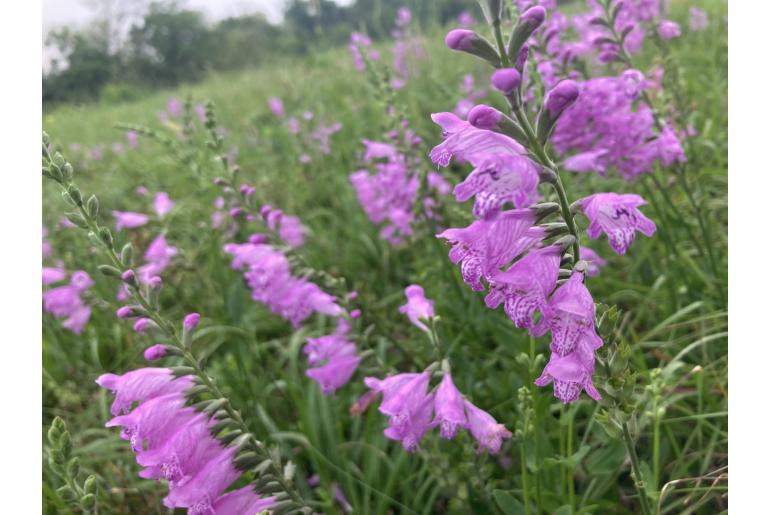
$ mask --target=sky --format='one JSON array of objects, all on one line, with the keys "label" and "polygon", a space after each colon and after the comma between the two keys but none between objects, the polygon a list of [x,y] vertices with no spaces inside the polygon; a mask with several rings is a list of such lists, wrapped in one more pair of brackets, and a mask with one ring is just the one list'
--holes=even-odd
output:
[{"label": "sky", "polygon": [[[209,20],[217,20],[231,16],[257,12],[264,13],[271,22],[280,22],[283,9],[288,0],[186,0],[182,5],[188,8],[204,12]],[[82,25],[93,19],[94,11],[88,5],[94,3],[87,0],[42,0],[43,34],[47,33],[51,28],[64,25]]]}]

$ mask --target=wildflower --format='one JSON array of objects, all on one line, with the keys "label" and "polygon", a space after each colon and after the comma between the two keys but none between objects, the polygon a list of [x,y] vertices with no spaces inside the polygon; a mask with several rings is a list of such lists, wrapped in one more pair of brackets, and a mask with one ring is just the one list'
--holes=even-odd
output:
[{"label": "wildflower", "polygon": [[459,14],[457,18],[458,26],[462,29],[467,29],[471,27],[475,24],[475,20],[470,12],[465,10]]},{"label": "wildflower", "polygon": [[544,101],[544,109],[548,114],[550,118],[555,119],[559,117],[563,111],[577,100],[579,93],[579,89],[577,83],[571,80],[565,80],[560,82],[546,94]]},{"label": "wildflower", "polygon": [[182,110],[182,103],[178,99],[174,98],[170,98],[167,104],[167,110],[168,114],[175,117],[181,114]]},{"label": "wildflower", "polygon": [[602,232],[606,234],[610,245],[617,254],[624,255],[635,238],[635,230],[650,238],[656,230],[656,226],[654,222],[642,214],[637,208],[647,203],[643,198],[635,194],[597,193],[580,200],[580,206],[583,212],[590,222],[586,232],[590,238],[597,239]]},{"label": "wildflower", "polygon": [[134,324],[133,330],[138,333],[142,333],[146,331],[153,323],[151,319],[147,318],[138,318]]},{"label": "wildflower", "polygon": [[399,312],[407,315],[412,324],[416,326],[422,330],[428,332],[428,327],[420,320],[433,318],[435,314],[433,301],[425,297],[423,288],[416,284],[408,286],[405,290],[405,294],[407,298],[407,303],[399,308]]},{"label": "wildflower", "polygon": [[698,32],[704,30],[708,27],[709,23],[708,16],[705,11],[693,6],[689,10],[690,17],[689,20],[689,27],[690,31],[694,32]]},{"label": "wildflower", "polygon": [[506,313],[517,327],[532,330],[535,326],[533,315],[537,311],[543,312],[547,304],[548,296],[555,286],[558,278],[561,255],[561,248],[553,245],[532,251],[516,262],[508,270],[494,274],[490,282],[491,288],[485,299],[486,305],[494,310],[503,301]]},{"label": "wildflower", "polygon": [[472,213],[478,218],[484,218],[495,215],[505,202],[512,202],[516,208],[525,208],[534,203],[538,197],[537,187],[539,182],[537,167],[527,158],[523,156],[507,154],[488,154],[478,165],[463,181],[455,186],[454,191],[455,198],[459,202],[464,202],[472,196],[476,197]]},{"label": "wildflower", "polygon": [[521,75],[516,68],[502,68],[504,69],[499,69],[494,72],[491,77],[491,83],[494,88],[506,95],[511,94],[521,83]]},{"label": "wildflower", "polygon": [[457,389],[452,381],[451,374],[446,372],[435,394],[435,417],[431,426],[440,426],[440,437],[447,439],[453,439],[456,435],[459,428],[468,428],[468,420],[465,414],[464,403],[461,393]]},{"label": "wildflower", "polygon": [[436,113],[431,115],[434,122],[441,126],[445,138],[443,142],[433,148],[430,153],[431,161],[441,166],[447,166],[452,158],[469,162],[478,167],[483,159],[492,154],[524,155],[526,151],[519,143],[507,136],[491,131],[477,128],[451,113]]},{"label": "wildflower", "polygon": [[579,272],[574,272],[569,279],[556,290],[543,310],[543,317],[533,331],[534,336],[539,336],[550,330],[552,337],[550,348],[552,352],[563,358],[575,350],[581,341],[593,349],[600,347],[603,342],[596,332],[594,324],[596,308],[590,293],[583,283],[583,274]]},{"label": "wildflower", "polygon": [[498,454],[504,440],[512,437],[512,433],[507,430],[504,425],[500,424],[488,413],[480,409],[465,399],[464,403],[468,422],[469,430],[479,445],[479,452],[486,450],[491,454]]},{"label": "wildflower", "polygon": [[199,323],[200,319],[200,314],[194,312],[187,314],[184,318],[183,323],[183,327],[185,331],[189,332],[195,330]]},{"label": "wildflower", "polygon": [[166,368],[147,367],[138,369],[119,375],[109,373],[101,375],[96,381],[99,386],[108,390],[116,395],[111,407],[111,414],[116,415],[128,413],[135,402],[143,402],[153,398],[173,393],[183,392],[194,384],[191,376],[185,376],[178,378],[173,377],[171,369]]},{"label": "wildflower", "polygon": [[271,111],[276,118],[282,118],[285,116],[285,112],[282,100],[280,98],[273,96],[268,99],[268,105]]},{"label": "wildflower", "polygon": [[138,135],[135,131],[131,130],[130,130],[126,132],[126,138],[128,145],[129,148],[133,149],[137,147],[138,145]]},{"label": "wildflower", "polygon": [[484,291],[480,281],[482,277],[488,279],[499,271],[501,267],[513,259],[525,249],[521,247],[520,239],[531,226],[534,220],[532,210],[513,210],[502,212],[496,220],[478,220],[465,228],[450,228],[437,235],[437,237],[447,239],[452,246],[448,256],[454,264],[460,263],[463,280],[472,287],[474,291]]},{"label": "wildflower", "polygon": [[657,30],[660,37],[665,41],[669,41],[680,36],[681,32],[680,26],[675,22],[668,20],[663,20],[659,22]]},{"label": "wildflower", "polygon": [[194,108],[195,113],[200,123],[205,123],[206,119],[206,107],[202,104],[196,104]]},{"label": "wildflower", "polygon": [[350,327],[344,319],[340,319],[335,333],[317,338],[308,338],[307,343],[302,351],[308,356],[308,362],[312,365],[321,365],[306,371],[306,375],[318,383],[323,393],[328,395],[333,393],[348,382],[360,363],[360,358],[353,343],[347,340],[347,334]]},{"label": "wildflower", "polygon": [[594,277],[598,275],[600,271],[608,262],[591,248],[581,246],[580,251],[581,259],[588,263],[588,267],[585,274],[589,277]]},{"label": "wildflower", "polygon": [[171,200],[166,192],[158,192],[154,198],[154,208],[156,213],[161,217],[165,216],[169,212],[173,209],[175,203]]},{"label": "wildflower", "polygon": [[545,367],[542,374],[535,381],[535,385],[543,387],[553,383],[554,387],[554,396],[565,404],[578,400],[581,391],[585,390],[587,394],[595,400],[600,400],[601,396],[592,383],[592,377],[595,363],[594,350],[588,340],[582,339],[573,351],[563,356],[553,351],[549,362]]},{"label": "wildflower", "polygon": [[148,223],[149,217],[144,214],[133,212],[129,212],[113,211],[112,213],[116,220],[116,230],[119,231],[125,228],[132,229],[143,226]]},{"label": "wildflower", "polygon": [[71,276],[69,284],[50,289],[44,292],[42,296],[44,310],[58,318],[65,318],[61,326],[79,335],[90,318],[91,309],[83,300],[81,295],[95,283],[85,271],[77,271]]},{"label": "wildflower", "polygon": [[47,285],[55,283],[61,281],[65,279],[67,275],[66,271],[60,267],[42,267],[42,284]]},{"label": "wildflower", "polygon": [[219,496],[212,505],[213,513],[220,513],[225,514],[230,513],[234,514],[243,513],[260,513],[268,511],[274,505],[277,498],[276,496],[264,497],[260,497],[254,490],[252,486],[248,485],[246,486]]},{"label": "wildflower", "polygon": [[137,269],[139,281],[144,284],[148,284],[152,278],[160,275],[170,264],[172,259],[178,252],[177,248],[168,244],[164,234],[160,234],[149,245],[144,255],[145,263]]}]

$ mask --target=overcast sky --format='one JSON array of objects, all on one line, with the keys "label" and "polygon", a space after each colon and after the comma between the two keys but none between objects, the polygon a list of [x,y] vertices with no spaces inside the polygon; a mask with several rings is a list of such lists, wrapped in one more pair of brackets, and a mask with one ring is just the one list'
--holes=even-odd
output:
[{"label": "overcast sky", "polygon": [[[216,20],[232,16],[258,12],[264,13],[271,22],[280,22],[283,9],[288,0],[187,0],[181,4],[186,7],[204,12],[210,20]],[[63,25],[81,25],[89,21],[94,15],[93,11],[89,6],[88,0],[43,0],[42,4],[43,20],[43,34],[47,33],[50,28]],[[348,1],[338,1],[338,3],[351,3]]]}]

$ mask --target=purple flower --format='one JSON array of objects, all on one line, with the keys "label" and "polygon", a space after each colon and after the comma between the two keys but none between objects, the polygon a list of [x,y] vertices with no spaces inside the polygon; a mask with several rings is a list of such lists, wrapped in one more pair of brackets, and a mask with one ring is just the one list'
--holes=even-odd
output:
[{"label": "purple flower", "polygon": [[335,333],[317,338],[308,338],[307,343],[302,351],[307,355],[309,364],[318,366],[305,371],[307,376],[316,381],[324,394],[332,394],[338,389],[348,383],[360,362],[360,358],[357,354],[355,345],[346,339],[350,327],[344,319],[340,319]]},{"label": "purple flower", "polygon": [[447,439],[453,439],[456,435],[459,428],[468,428],[468,420],[465,414],[464,403],[461,393],[457,389],[452,381],[451,374],[446,372],[435,394],[435,417],[431,425],[440,427],[440,437]]},{"label": "purple flower", "polygon": [[585,390],[587,394],[595,400],[600,400],[601,396],[592,383],[595,360],[592,348],[588,340],[583,339],[571,353],[562,356],[553,351],[549,362],[545,367],[542,374],[534,381],[537,386],[543,387],[553,382],[554,388],[554,396],[565,404],[577,401],[581,391]]},{"label": "purple flower", "polygon": [[212,513],[231,514],[242,514],[261,513],[270,509],[274,505],[277,498],[276,496],[265,497],[261,497],[256,493],[251,485],[248,485],[220,496],[215,500],[212,506]]},{"label": "purple flower", "polygon": [[668,41],[681,36],[681,30],[679,24],[670,20],[663,20],[659,22],[657,30],[659,35],[664,41]]},{"label": "purple flower", "polygon": [[203,124],[206,120],[206,107],[202,104],[197,104],[194,108],[195,113],[198,119]]},{"label": "purple flower", "polygon": [[61,281],[65,279],[67,275],[66,271],[60,267],[42,267],[42,284],[47,285],[55,283]]},{"label": "purple flower", "polygon": [[404,27],[410,23],[412,19],[412,14],[410,10],[406,7],[399,7],[397,11],[396,25],[400,27]]},{"label": "purple flower", "polygon": [[138,333],[144,333],[153,323],[151,319],[147,318],[138,318],[134,324],[133,330]]},{"label": "purple flower", "polygon": [[546,10],[541,6],[534,6],[523,12],[519,19],[519,23],[526,23],[531,31],[533,31],[539,27],[544,22],[546,15]]},{"label": "purple flower", "polygon": [[236,448],[224,448],[219,446],[218,453],[212,458],[205,455],[190,463],[189,467],[194,473],[188,474],[185,482],[174,488],[170,488],[169,493],[164,500],[164,505],[169,508],[188,508],[188,514],[203,515],[213,512],[213,503],[215,498],[240,476],[240,472],[236,469],[232,462]]},{"label": "purple flower", "polygon": [[452,158],[469,162],[475,166],[479,166],[486,157],[493,154],[525,155],[526,151],[522,146],[510,137],[488,130],[479,129],[467,122],[462,120],[452,113],[433,113],[432,118],[434,122],[441,126],[445,140],[431,150],[430,156],[433,163],[447,167]]},{"label": "purple flower", "polygon": [[412,324],[424,331],[429,331],[428,327],[420,319],[429,319],[435,316],[433,301],[425,297],[423,288],[416,284],[408,286],[405,290],[405,294],[407,298],[407,303],[399,308],[399,312],[407,315]]},{"label": "purple flower", "polygon": [[452,246],[448,256],[454,264],[460,263],[463,280],[472,287],[474,291],[483,291],[482,277],[488,279],[496,274],[502,266],[509,262],[524,250],[520,242],[525,233],[532,225],[534,218],[531,210],[513,210],[502,212],[496,220],[478,220],[465,228],[450,228],[437,235],[437,237],[447,239]]},{"label": "purple flower", "polygon": [[497,454],[502,446],[503,440],[510,438],[513,434],[507,430],[504,425],[500,424],[488,413],[478,408],[467,400],[464,402],[467,416],[469,430],[479,445],[478,452],[487,451],[491,454]]},{"label": "purple flower", "polygon": [[486,218],[495,214],[507,202],[512,202],[516,208],[526,208],[535,202],[539,196],[537,189],[539,179],[536,165],[526,157],[508,154],[488,154],[468,176],[464,181],[456,185],[454,189],[455,198],[459,202],[464,202],[474,195],[476,198],[473,209],[473,214],[478,218]]},{"label": "purple flower", "polygon": [[543,312],[547,304],[548,296],[554,288],[558,278],[561,255],[561,249],[557,246],[550,246],[532,251],[516,262],[506,271],[495,274],[490,281],[490,290],[485,299],[486,305],[493,309],[503,302],[506,313],[517,327],[532,330],[535,326],[533,316],[536,311]]},{"label": "purple flower", "polygon": [[468,115],[468,122],[474,127],[478,129],[489,130],[493,130],[497,128],[498,124],[503,118],[503,114],[498,110],[484,104],[480,104],[471,109]]},{"label": "purple flower", "polygon": [[144,214],[133,212],[129,212],[113,211],[112,213],[116,220],[116,230],[119,231],[125,228],[132,229],[143,226],[148,223],[149,217]]},{"label": "purple flower", "polygon": [[553,353],[563,358],[572,352],[581,344],[587,345],[594,350],[604,344],[596,332],[594,324],[596,308],[590,293],[583,283],[583,274],[575,271],[569,279],[556,290],[543,310],[543,316],[541,320],[532,332],[536,336],[540,336],[550,329],[552,337],[550,348]]},{"label": "purple flower", "polygon": [[101,375],[96,381],[99,386],[115,393],[115,398],[111,407],[111,414],[116,415],[128,413],[135,402],[143,402],[153,398],[169,394],[182,392],[194,385],[191,376],[184,376],[177,379],[172,375],[172,371],[167,368],[142,368],[119,375],[109,373]]},{"label": "purple flower", "polygon": [[588,263],[588,267],[585,274],[589,277],[594,277],[598,275],[600,271],[608,262],[604,259],[592,249],[581,245],[580,250],[581,259]]},{"label": "purple flower", "polygon": [[285,112],[282,100],[280,98],[273,96],[268,99],[268,105],[270,109],[274,116],[278,118],[282,118],[285,116]]},{"label": "purple flower", "polygon": [[178,99],[174,98],[170,98],[167,103],[167,110],[168,114],[174,117],[180,115],[182,111],[182,103]]},{"label": "purple flower", "polygon": [[131,130],[130,130],[126,132],[126,138],[128,145],[129,148],[133,149],[137,147],[138,145],[138,135],[135,131]]},{"label": "purple flower", "polygon": [[605,175],[607,166],[605,157],[609,151],[605,149],[597,149],[597,150],[582,152],[569,157],[564,162],[565,169],[575,172],[589,172],[594,171],[601,175]]},{"label": "purple flower", "polygon": [[465,29],[472,27],[475,23],[475,20],[470,12],[465,10],[459,14],[457,18],[458,24],[460,28]]},{"label": "purple flower", "polygon": [[624,255],[635,238],[635,230],[650,238],[656,230],[656,226],[654,222],[642,214],[637,208],[647,203],[643,198],[635,194],[619,194],[611,193],[597,193],[580,200],[581,209],[590,222],[586,232],[591,239],[597,239],[602,232],[606,234],[610,245],[617,254]]},{"label": "purple flower", "polygon": [[160,234],[149,245],[144,255],[145,264],[141,266],[137,269],[139,281],[145,284],[149,284],[153,277],[158,277],[171,263],[171,259],[178,253],[177,248],[168,244],[164,234]]},{"label": "purple flower", "polygon": [[71,276],[69,284],[50,289],[44,292],[42,296],[44,310],[58,318],[65,318],[61,326],[79,335],[90,318],[91,308],[82,300],[81,295],[95,283],[85,271],[77,271]]},{"label": "purple flower", "polygon": [[166,192],[158,192],[155,196],[153,201],[154,205],[155,212],[161,217],[165,216],[169,212],[173,209],[175,203],[171,200]]},{"label": "purple flower", "polygon": [[689,20],[689,28],[691,32],[698,32],[704,30],[708,27],[709,23],[708,16],[705,11],[693,6],[689,10],[690,17]]}]

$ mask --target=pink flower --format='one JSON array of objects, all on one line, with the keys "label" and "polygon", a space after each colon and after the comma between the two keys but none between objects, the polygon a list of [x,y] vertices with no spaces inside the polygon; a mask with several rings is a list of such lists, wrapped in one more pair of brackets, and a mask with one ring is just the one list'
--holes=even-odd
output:
[{"label": "pink flower", "polygon": [[133,149],[137,147],[138,145],[138,135],[135,131],[131,130],[130,130],[126,132],[126,138],[128,145],[129,148]]},{"label": "pink flower", "polygon": [[159,217],[163,217],[174,208],[175,203],[171,200],[166,192],[158,192],[154,198],[154,208]]},{"label": "pink flower", "polygon": [[119,231],[125,228],[128,229],[132,229],[140,227],[148,223],[149,217],[144,214],[133,212],[129,212],[113,211],[112,213],[116,220],[116,230]]},{"label": "pink flower", "polygon": [[281,99],[277,97],[273,96],[268,99],[268,105],[271,111],[276,118],[284,118],[285,114],[283,103]]},{"label": "pink flower", "polygon": [[661,20],[658,25],[658,34],[664,41],[668,41],[675,38],[681,36],[681,30],[679,25],[675,22],[668,20]]},{"label": "pink flower", "polygon": [[485,450],[492,454],[498,454],[504,440],[512,437],[512,433],[507,430],[503,425],[498,423],[490,414],[478,408],[470,402],[466,400],[465,405],[469,428],[471,433],[479,445],[479,453]]},{"label": "pink flower", "polygon": [[428,327],[420,319],[429,319],[435,316],[433,301],[425,297],[423,288],[418,285],[414,284],[409,286],[404,290],[407,298],[407,303],[399,308],[399,312],[407,315],[412,324],[424,331],[429,331]]},{"label": "pink flower", "polygon": [[581,259],[588,263],[588,267],[585,274],[589,277],[594,277],[598,275],[603,267],[607,265],[607,261],[592,249],[581,245],[580,250]]},{"label": "pink flower", "polygon": [[602,232],[606,234],[609,242],[614,251],[620,255],[625,254],[634,239],[637,230],[646,236],[651,237],[657,229],[655,223],[640,212],[637,207],[647,204],[643,198],[635,194],[618,194],[609,192],[594,194],[579,201],[583,212],[590,222],[586,232],[591,239],[597,239]]},{"label": "pink flower", "polygon": [[85,271],[78,271],[73,274],[68,285],[61,286],[45,291],[42,297],[44,310],[58,318],[65,318],[61,326],[79,335],[90,318],[91,309],[80,296],[95,283]]},{"label": "pink flower", "polygon": [[465,413],[464,402],[461,394],[457,389],[452,381],[451,374],[446,372],[436,392],[435,399],[435,417],[431,425],[440,427],[440,437],[447,439],[453,439],[456,435],[459,428],[468,428],[468,420]]}]

